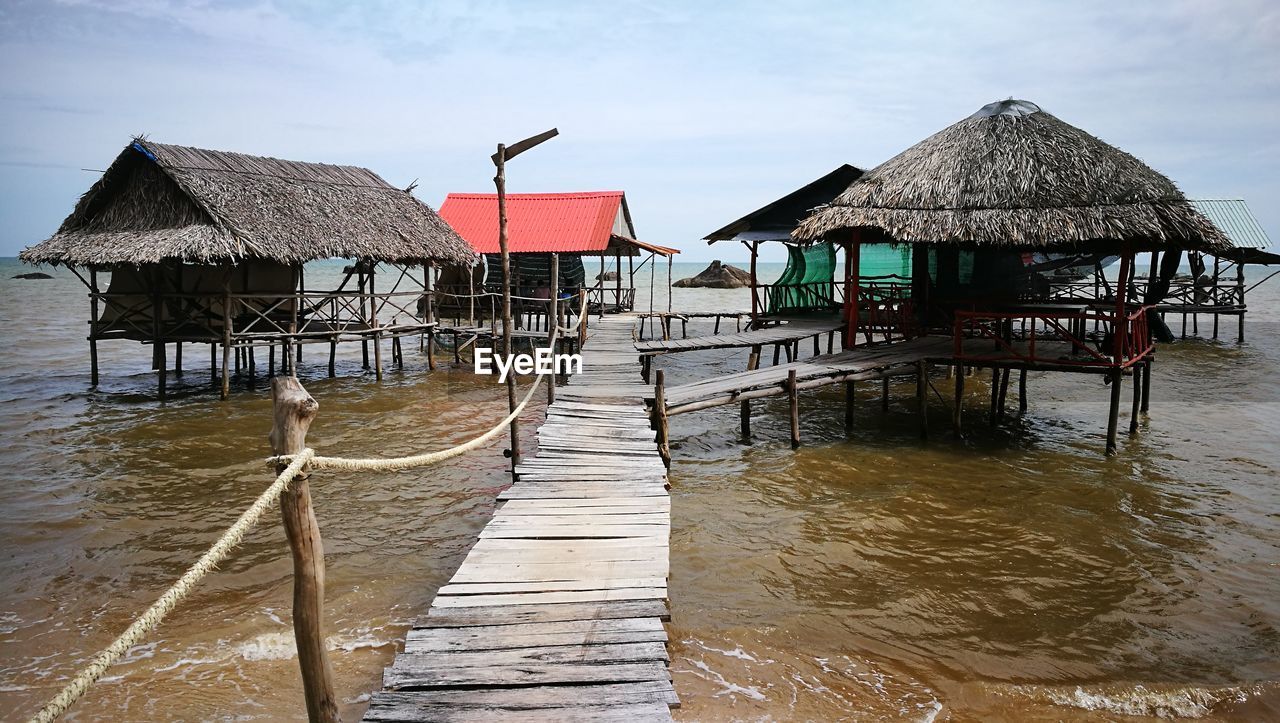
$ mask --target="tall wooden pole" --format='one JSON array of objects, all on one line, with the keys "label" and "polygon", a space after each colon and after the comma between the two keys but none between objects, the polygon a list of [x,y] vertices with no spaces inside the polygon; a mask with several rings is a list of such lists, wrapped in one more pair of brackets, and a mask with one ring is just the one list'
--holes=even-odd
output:
[{"label": "tall wooden pole", "polygon": [[233,298],[232,300],[230,279],[229,275],[224,287],[223,351],[221,375],[221,386],[220,397],[223,401],[229,398],[229,372],[230,356],[232,352],[233,328],[234,313],[232,308]]},{"label": "tall wooden pole", "polygon": [[758,241],[753,241],[750,248],[751,253],[750,260],[750,278],[752,300],[751,315],[751,329],[757,328],[757,321],[760,314],[759,310],[759,302],[757,296],[757,292],[759,284],[758,280],[757,271]]},{"label": "tall wooden pole", "polygon": [[[512,356],[511,279],[506,199],[506,182],[505,177],[506,145],[499,143],[494,157],[496,165],[495,183],[497,192],[499,220],[499,241],[501,261],[502,290],[503,356],[509,363]],[[513,418],[509,425],[512,471],[513,475],[521,460],[518,419]],[[510,413],[516,409],[516,383],[514,372],[507,374],[506,385]]]},{"label": "tall wooden pole", "polygon": [[97,347],[97,333],[99,314],[99,304],[96,268],[90,268],[90,285],[91,315],[89,337],[91,360],[91,387],[97,387],[99,383],[99,365]]},{"label": "tall wooden pole", "polygon": [[787,386],[789,406],[790,430],[790,440],[792,448],[796,450],[800,446],[799,423],[798,388],[796,369],[792,368],[788,372]]},{"label": "tall wooden pole", "polygon": [[[335,723],[339,720],[332,670],[327,657],[323,632],[323,604],[325,571],[323,546],[309,491],[309,474],[305,466],[281,496],[281,511],[294,563],[293,623],[309,720]],[[306,447],[306,435],[319,406],[295,377],[275,377],[272,381],[272,392],[274,423],[269,438],[274,455],[298,454]],[[277,473],[282,472],[288,465],[278,464]]]}]

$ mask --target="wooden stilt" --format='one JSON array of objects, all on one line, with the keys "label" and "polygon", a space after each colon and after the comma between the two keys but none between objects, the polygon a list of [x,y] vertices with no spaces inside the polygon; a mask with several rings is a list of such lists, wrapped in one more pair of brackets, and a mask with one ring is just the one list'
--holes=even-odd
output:
[{"label": "wooden stilt", "polygon": [[233,317],[231,301],[230,282],[225,285],[224,294],[223,345],[223,351],[220,398],[224,400],[229,399],[229,374],[230,358],[232,351]]},{"label": "wooden stilt", "polygon": [[1138,419],[1140,411],[1141,401],[1141,379],[1143,371],[1143,364],[1136,364],[1132,367],[1133,371],[1133,386],[1129,432],[1130,436],[1136,435],[1138,431]]},{"label": "wooden stilt", "polygon": [[[751,432],[750,427],[750,421],[751,409],[750,400],[743,400],[740,404],[740,413],[742,438],[746,441],[750,441]],[[761,345],[754,345],[751,349],[748,360],[747,370],[752,371],[758,368],[761,354]]]},{"label": "wooden stilt", "polygon": [[958,364],[954,374],[954,400],[952,414],[953,429],[958,436],[963,436],[962,425],[962,414],[964,394],[965,374],[965,370]]},{"label": "wooden stilt", "polygon": [[183,359],[182,361],[183,343],[179,341],[175,343],[174,371],[175,375],[181,377],[183,373]]},{"label": "wooden stilt", "polygon": [[381,348],[381,333],[377,326],[376,319],[374,325],[373,340],[372,338],[374,357],[375,377],[378,382],[383,381],[383,372]]},{"label": "wooden stilt", "polygon": [[1001,369],[999,395],[997,405],[997,417],[1004,418],[1005,414],[1007,394],[1011,370],[1008,368]]},{"label": "wooden stilt", "polygon": [[889,408],[889,402],[890,380],[888,376],[882,377],[882,395],[881,404],[882,412],[888,412]]},{"label": "wooden stilt", "polygon": [[773,365],[776,366],[780,363],[781,348],[781,343],[775,343],[774,346],[773,361]]},{"label": "wooden stilt", "polygon": [[788,379],[787,384],[790,415],[790,421],[791,445],[793,449],[800,447],[798,391],[796,373],[796,369],[790,369],[788,373]]},{"label": "wooden stilt", "polygon": [[1029,406],[1029,401],[1027,395],[1027,384],[1028,372],[1025,368],[1020,370],[1019,379],[1019,412],[1025,414]]},{"label": "wooden stilt", "polygon": [[337,336],[331,336],[329,342],[328,377],[333,379],[336,375],[336,362]]},{"label": "wooden stilt", "polygon": [[991,396],[990,398],[989,423],[994,426],[998,418],[998,407],[1000,388],[1000,369],[997,367],[993,367],[990,385]]},{"label": "wooden stilt", "polygon": [[[309,720],[330,723],[338,722],[338,710],[331,667],[327,658],[323,628],[323,607],[325,572],[323,544],[309,491],[309,476],[305,467],[281,496],[282,516],[293,559],[294,573],[293,596],[293,624]],[[280,377],[272,380],[274,425],[268,438],[275,455],[297,454],[304,449],[306,435],[319,406],[294,377]],[[279,464],[276,472],[282,472],[287,465]]]},{"label": "wooden stilt", "polygon": [[[559,253],[551,253],[550,258],[550,291],[548,309],[548,343],[551,353],[555,353],[554,345],[559,324]],[[554,374],[548,383],[548,405],[555,402],[556,382]]]},{"label": "wooden stilt", "polygon": [[256,388],[256,366],[255,351],[253,346],[249,346],[245,348],[246,360],[246,366],[248,377],[248,382],[251,389]]},{"label": "wooden stilt", "polygon": [[917,402],[917,409],[920,421],[920,435],[922,439],[928,439],[928,363],[924,360],[920,360],[917,364],[917,388],[916,392]]},{"label": "wooden stilt", "polygon": [[713,335],[718,335],[721,321],[721,317],[718,313],[715,318],[714,326]]},{"label": "wooden stilt", "polygon": [[1118,370],[1108,374],[1111,384],[1106,447],[1106,455],[1115,455],[1118,448],[1117,444],[1118,416],[1121,397],[1121,384],[1122,376]]},{"label": "wooden stilt", "polygon": [[275,360],[276,356],[275,351],[275,346],[273,343],[268,345],[269,353],[269,357],[268,361],[269,365],[268,370],[268,374],[271,378],[275,376]]},{"label": "wooden stilt", "polygon": [[89,339],[91,362],[91,387],[97,387],[99,383],[99,363],[97,345],[97,331],[99,316],[99,293],[95,268],[90,268],[90,290],[91,312],[89,335]]},{"label": "wooden stilt", "polygon": [[216,384],[218,380],[217,363],[217,342],[210,342],[209,346],[210,354],[210,366],[211,384]]},{"label": "wooden stilt", "polygon": [[167,395],[167,371],[166,346],[163,342],[159,342],[155,345],[157,354],[158,386],[159,400],[164,401]]}]

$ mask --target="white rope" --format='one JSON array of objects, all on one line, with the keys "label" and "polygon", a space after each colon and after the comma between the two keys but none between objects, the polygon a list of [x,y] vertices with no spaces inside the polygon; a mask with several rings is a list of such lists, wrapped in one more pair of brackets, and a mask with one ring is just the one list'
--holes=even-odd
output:
[{"label": "white rope", "polygon": [[105,649],[35,715],[30,719],[32,723],[48,723],[56,719],[73,703],[122,655],[135,645],[144,635],[157,626],[172,609],[188,595],[192,588],[236,547],[245,535],[274,504],[303,467],[313,458],[314,451],[308,448],[293,457],[289,465],[276,479],[204,555],[121,635]]},{"label": "white rope", "polygon": [[[533,397],[543,379],[551,374],[540,374],[533,383],[524,398],[509,415],[485,433],[465,443],[440,451],[410,456],[391,458],[371,458],[311,457],[312,468],[323,469],[337,469],[351,471],[396,471],[433,464],[460,455],[484,445],[495,437],[521,413]],[[281,456],[267,459],[270,464],[281,463],[294,459],[290,456]]]}]

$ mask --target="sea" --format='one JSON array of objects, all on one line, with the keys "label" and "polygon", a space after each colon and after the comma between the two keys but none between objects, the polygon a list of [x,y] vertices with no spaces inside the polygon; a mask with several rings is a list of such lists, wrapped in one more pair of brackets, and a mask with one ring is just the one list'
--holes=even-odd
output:
[{"label": "sea", "polygon": [[[878,385],[860,385],[852,431],[843,428],[843,394],[833,388],[801,393],[802,447],[790,449],[786,400],[755,402],[752,440],[740,439],[735,405],[672,417],[671,672],[682,704],[673,715],[688,721],[907,721],[1275,720],[1280,711],[1280,279],[1250,293],[1245,343],[1236,343],[1234,319],[1223,319],[1218,340],[1208,317],[1199,319],[1197,336],[1158,347],[1150,412],[1112,458],[1103,455],[1108,392],[1099,377],[1032,373],[1027,413],[990,424],[981,375],[968,385],[963,440],[948,432],[946,401],[932,397],[933,435],[925,442],[918,435],[913,383],[892,386],[888,411],[881,411]],[[32,268],[0,260],[0,718],[27,718],[172,583],[273,479],[266,463],[271,415],[266,381],[234,380],[230,401],[218,401],[204,349],[188,349],[183,376],[170,379],[168,401],[158,401],[148,347],[125,341],[100,343],[102,383],[90,389],[86,290],[68,270],[44,268],[52,280],[12,280]],[[318,472],[311,483],[327,561],[326,626],[343,719],[359,717],[407,630],[460,563],[508,481],[501,439],[482,449],[433,468],[392,473]],[[306,718],[290,620],[291,562],[279,518],[270,514],[234,554],[70,710],[70,721],[285,720]],[[445,448],[483,433],[505,414],[505,389],[464,364],[430,370],[415,344],[405,344],[405,369],[389,369],[381,384],[360,365],[358,345],[340,346],[337,379],[328,379],[326,353],[307,349],[298,376],[321,406],[307,441],[326,456],[394,456]],[[668,300],[663,264],[650,301],[647,265],[637,280],[637,308],[682,311],[747,310],[746,290],[675,289]],[[745,349],[672,355],[657,362],[674,385],[744,369]],[[309,287],[338,277],[340,261],[309,266]],[[534,450],[541,406],[524,412],[524,450]],[[695,275],[705,264],[675,263],[674,278]],[[710,323],[694,320],[689,334],[710,334]],[[777,277],[781,264],[763,264],[762,277]]]}]

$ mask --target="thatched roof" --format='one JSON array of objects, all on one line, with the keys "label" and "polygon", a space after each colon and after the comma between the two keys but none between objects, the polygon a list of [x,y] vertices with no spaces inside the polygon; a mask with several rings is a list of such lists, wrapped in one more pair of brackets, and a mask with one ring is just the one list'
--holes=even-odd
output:
[{"label": "thatched roof", "polygon": [[172,260],[200,263],[221,263],[253,258],[291,263],[338,257],[404,262],[432,260],[450,263],[471,263],[475,256],[469,245],[428,206],[365,168],[299,162],[157,143],[139,137],[129,144],[79,202],[52,237],[23,251],[19,258],[26,262],[89,266],[134,265]]},{"label": "thatched roof", "polygon": [[1220,231],[1193,207],[1170,180],[1134,157],[1024,101],[1012,99],[989,104],[971,116],[940,131],[866,173],[828,205],[807,217],[793,234],[797,240],[812,240],[833,232],[861,229],[873,238],[912,243],[951,243],[973,246],[1016,248],[1113,248],[1125,241],[1136,251],[1167,248],[1216,249],[1230,245]]}]

